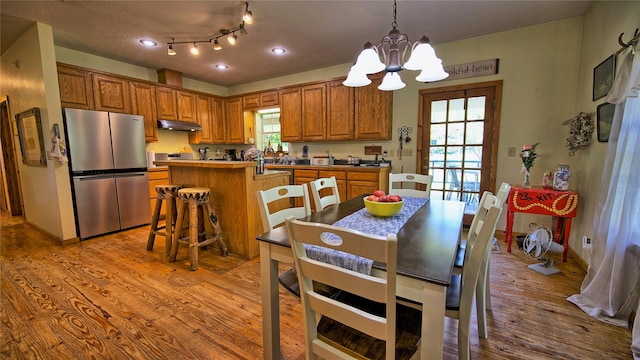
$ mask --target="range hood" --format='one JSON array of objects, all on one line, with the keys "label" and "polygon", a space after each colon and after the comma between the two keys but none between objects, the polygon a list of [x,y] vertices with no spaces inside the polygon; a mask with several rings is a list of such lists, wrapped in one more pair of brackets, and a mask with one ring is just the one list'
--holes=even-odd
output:
[{"label": "range hood", "polygon": [[166,129],[178,131],[193,131],[202,130],[202,128],[199,124],[192,122],[171,120],[157,119],[158,128],[162,129]]}]

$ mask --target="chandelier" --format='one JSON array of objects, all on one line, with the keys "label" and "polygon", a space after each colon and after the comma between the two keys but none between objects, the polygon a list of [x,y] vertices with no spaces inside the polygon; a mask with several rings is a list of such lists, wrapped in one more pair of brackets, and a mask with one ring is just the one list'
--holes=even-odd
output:
[{"label": "chandelier", "polygon": [[[416,80],[422,82],[432,82],[442,80],[450,75],[444,71],[441,60],[436,56],[435,51],[432,47],[428,38],[424,36],[412,44],[406,34],[401,33],[397,28],[396,16],[397,12],[396,0],[394,0],[392,30],[375,46],[368,41],[355,62],[342,85],[353,87],[366,86],[372,82],[366,75],[377,73],[385,69],[386,74],[377,89],[388,91],[399,90],[406,86],[398,73],[404,69],[421,71]],[[403,65],[402,63],[410,47],[411,53],[409,59]],[[384,63],[380,60],[380,53],[381,52]],[[402,57],[400,53],[402,48]]]},{"label": "chandelier", "polygon": [[248,34],[245,28],[245,24],[253,24],[253,16],[252,11],[249,10],[249,3],[245,1],[245,10],[242,18],[242,22],[236,27],[231,29],[220,29],[219,32],[210,38],[205,40],[196,40],[176,41],[172,37],[172,41],[167,43],[167,47],[168,55],[172,56],[178,54],[174,48],[174,45],[179,44],[193,44],[189,51],[194,55],[199,55],[199,50],[197,44],[202,43],[213,43],[213,50],[216,51],[222,50],[222,47],[218,40],[223,37],[227,37],[227,40],[230,45],[235,45],[238,38],[236,34],[237,33],[244,35]]}]

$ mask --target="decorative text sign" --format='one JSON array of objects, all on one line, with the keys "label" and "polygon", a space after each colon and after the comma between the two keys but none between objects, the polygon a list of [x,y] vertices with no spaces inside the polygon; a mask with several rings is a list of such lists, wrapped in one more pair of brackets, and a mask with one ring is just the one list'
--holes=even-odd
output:
[{"label": "decorative text sign", "polygon": [[446,80],[450,80],[457,79],[491,75],[498,74],[498,69],[499,59],[490,59],[492,60],[487,60],[470,63],[456,65],[450,66],[445,66],[444,70],[449,73],[449,77],[446,78]]},{"label": "decorative text sign", "polygon": [[563,217],[575,217],[577,213],[578,197],[578,193],[571,191],[562,191],[548,190],[539,188],[527,189],[512,187],[508,206],[510,210],[517,212],[522,212]]}]

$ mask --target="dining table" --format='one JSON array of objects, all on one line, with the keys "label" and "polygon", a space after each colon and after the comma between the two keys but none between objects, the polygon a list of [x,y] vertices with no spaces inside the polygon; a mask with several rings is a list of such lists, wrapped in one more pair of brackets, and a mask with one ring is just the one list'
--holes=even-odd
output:
[{"label": "dining table", "polygon": [[[452,275],[457,248],[461,239],[465,202],[430,199],[415,212],[402,226],[397,234],[397,280],[396,291],[399,298],[406,299],[422,305],[421,338],[422,336],[420,359],[442,359],[443,350],[446,301],[446,294]],[[286,228],[282,226],[257,236],[260,247],[260,260],[264,359],[281,359],[278,266],[280,262],[293,263],[293,256]],[[310,222],[333,224],[346,217],[360,211],[364,206],[363,197],[356,197],[343,202],[301,219]],[[385,268],[383,264],[373,263],[372,273],[383,277]]]}]

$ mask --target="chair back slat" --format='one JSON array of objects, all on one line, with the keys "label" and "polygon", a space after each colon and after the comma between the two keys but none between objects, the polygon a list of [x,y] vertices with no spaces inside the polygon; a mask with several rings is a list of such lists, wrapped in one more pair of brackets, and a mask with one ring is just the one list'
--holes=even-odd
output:
[{"label": "chair back slat", "polygon": [[[283,224],[288,217],[302,218],[311,215],[310,205],[308,192],[308,188],[305,183],[300,185],[291,185],[279,186],[266,190],[259,190],[256,192],[258,204],[263,226],[263,231],[267,232]],[[302,198],[302,206],[298,207],[291,207],[295,198]],[[270,208],[275,208],[275,211],[270,211]]]},{"label": "chair back slat", "polygon": [[[397,195],[410,197],[429,198],[431,189],[432,179],[433,179],[431,175],[408,173],[397,173],[399,174],[389,173],[389,188],[388,195]],[[405,187],[408,183],[410,187]]]},{"label": "chair back slat", "polygon": [[[321,178],[310,182],[311,190],[314,202],[314,207],[316,212],[320,211],[329,206],[337,204],[341,201],[336,179],[333,175],[332,177],[328,178]],[[331,189],[331,194],[323,196],[321,196],[323,189]]]}]

